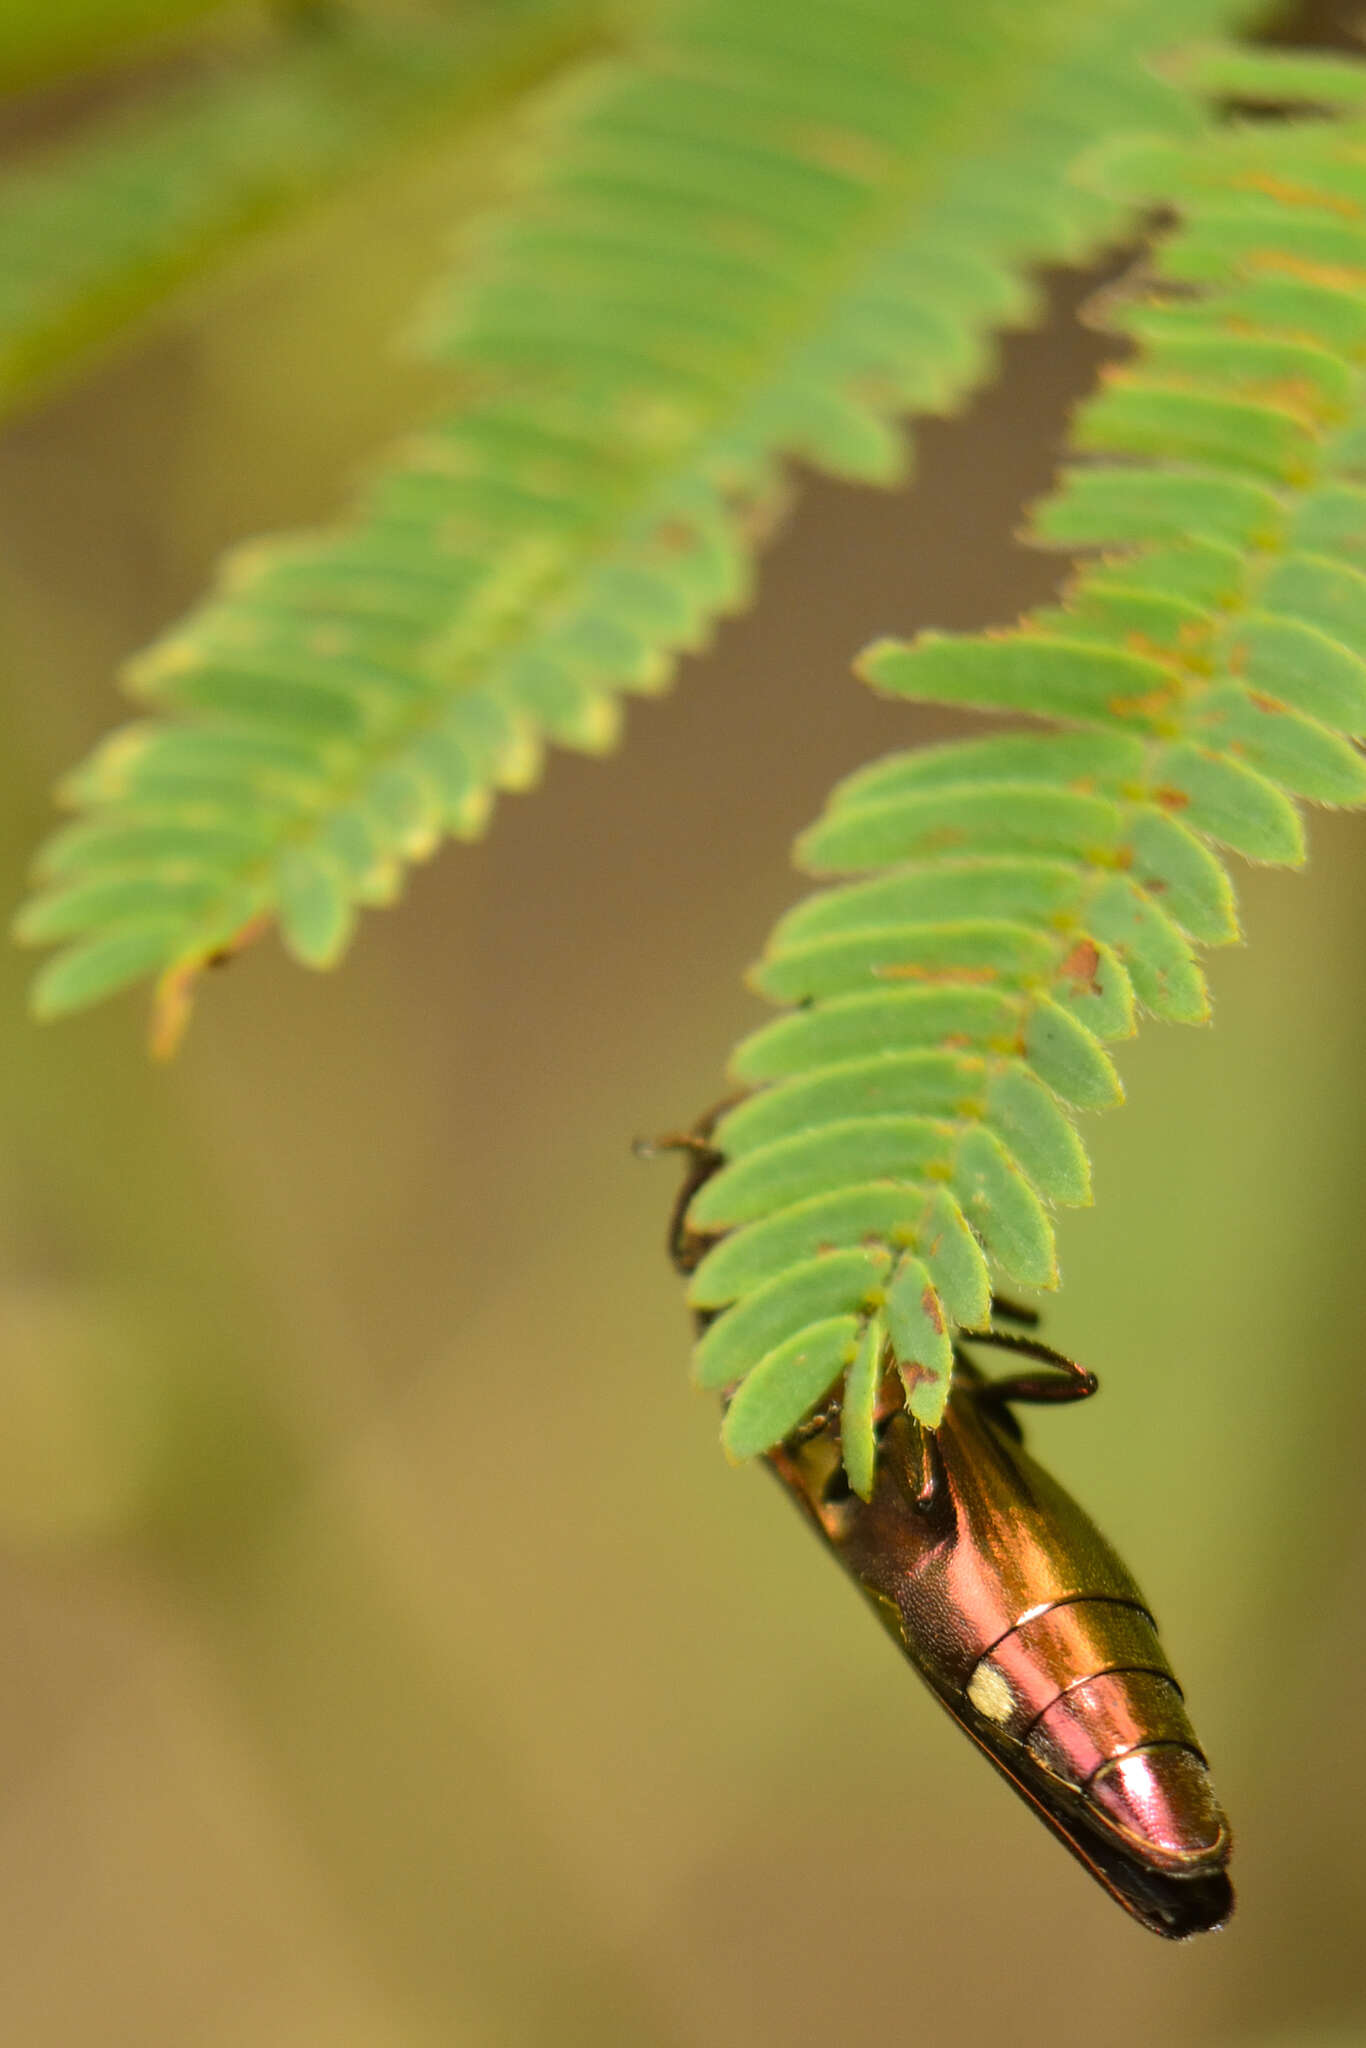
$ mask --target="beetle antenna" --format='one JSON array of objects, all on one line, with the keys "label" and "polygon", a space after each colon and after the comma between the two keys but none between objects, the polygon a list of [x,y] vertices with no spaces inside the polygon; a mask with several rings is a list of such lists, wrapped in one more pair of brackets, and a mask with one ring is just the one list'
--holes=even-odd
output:
[{"label": "beetle antenna", "polygon": [[669,1255],[677,1271],[685,1276],[694,1271],[714,1237],[690,1230],[686,1222],[687,1208],[699,1188],[722,1164],[724,1155],[710,1143],[712,1128],[729,1100],[704,1115],[690,1131],[666,1133],[652,1140],[635,1139],[632,1149],[637,1157],[649,1160],[669,1151],[683,1153],[687,1159],[687,1171],[672,1212],[667,1241]]}]

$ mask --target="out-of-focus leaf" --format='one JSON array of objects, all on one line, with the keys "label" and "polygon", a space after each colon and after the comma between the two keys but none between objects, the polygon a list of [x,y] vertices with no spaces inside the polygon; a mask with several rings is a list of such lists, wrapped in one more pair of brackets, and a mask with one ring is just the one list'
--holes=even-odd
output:
[{"label": "out-of-focus leaf", "polygon": [[[682,0],[636,14],[619,60],[574,72],[546,107],[523,191],[481,235],[427,317],[424,340],[455,377],[460,406],[396,450],[349,521],[326,532],[239,550],[212,599],[130,668],[130,684],[157,708],[158,722],[117,736],[67,787],[74,799],[127,821],[165,819],[215,743],[232,766],[212,804],[272,813],[270,849],[221,869],[224,901],[261,891],[278,915],[283,858],[306,844],[331,859],[338,836],[376,840],[387,894],[438,834],[478,831],[493,792],[532,777],[548,742],[598,751],[614,744],[624,693],[657,690],[724,613],[746,602],[756,547],[782,507],[792,458],[860,482],[893,483],[905,472],[907,416],[954,408],[989,366],[992,331],[1033,316],[1032,270],[1111,242],[1136,212],[1072,176],[1079,159],[1116,132],[1183,138],[1199,129],[1200,110],[1147,60],[1175,39],[1244,16],[1250,0],[1043,0],[1026,8],[1010,0],[887,0],[847,9],[791,5],[791,0]],[[1047,861],[1115,835],[1116,804],[1082,792],[1005,793],[983,811],[1000,852]],[[938,851],[962,797],[928,789],[894,813],[844,818],[853,865]],[[218,903],[187,917],[163,964],[181,1003],[193,973],[222,943]],[[303,748],[309,765],[290,783],[250,768],[239,744],[265,735]],[[399,828],[374,787],[406,785],[420,770],[419,822]],[[355,903],[377,901],[374,864],[347,868]]]},{"label": "out-of-focus leaf", "polygon": [[225,0],[9,0],[0,11],[0,92],[99,67],[124,56],[141,54],[151,42],[170,39],[213,13],[226,12]]},{"label": "out-of-focus leaf", "polygon": [[454,133],[582,46],[600,9],[590,0],[481,0],[450,23],[387,26],[349,17],[331,33],[225,60],[198,79],[95,128],[0,177],[0,415],[18,406],[81,355],[255,230],[358,173],[416,133]]}]

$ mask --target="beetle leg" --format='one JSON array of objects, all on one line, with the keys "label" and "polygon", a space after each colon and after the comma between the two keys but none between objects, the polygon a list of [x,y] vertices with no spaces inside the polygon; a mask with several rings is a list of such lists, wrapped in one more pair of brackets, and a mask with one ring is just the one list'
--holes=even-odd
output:
[{"label": "beetle leg", "polygon": [[838,1420],[838,1402],[828,1402],[795,1427],[783,1441],[790,1446],[797,1447],[832,1427]]},{"label": "beetle leg", "polygon": [[946,1480],[942,1454],[935,1431],[928,1429],[911,1417],[910,1442],[908,1446],[908,1471],[915,1510],[921,1514],[929,1515]]},{"label": "beetle leg", "polygon": [[1016,1302],[1011,1297],[995,1293],[991,1300],[991,1309],[993,1314],[1030,1328],[1037,1326],[1041,1319],[1038,1311]]},{"label": "beetle leg", "polygon": [[1024,1374],[998,1380],[984,1380],[977,1398],[998,1407],[1012,1401],[1047,1403],[1067,1402],[1088,1397],[1096,1392],[1099,1384],[1095,1374],[1039,1340],[1001,1331],[972,1332],[968,1341],[986,1344],[1034,1359],[1055,1369],[1047,1375]]}]

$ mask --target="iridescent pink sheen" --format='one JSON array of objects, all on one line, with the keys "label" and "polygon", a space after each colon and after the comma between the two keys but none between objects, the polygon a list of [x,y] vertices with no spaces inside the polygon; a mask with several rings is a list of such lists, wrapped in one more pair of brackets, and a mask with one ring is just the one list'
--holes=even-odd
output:
[{"label": "iridescent pink sheen", "polygon": [[1139,1748],[1101,1767],[1088,1789],[1089,1800],[1154,1860],[1159,1857],[1172,1870],[1217,1860],[1228,1851],[1228,1828],[1216,1801],[1208,1773],[1200,1757],[1186,1747],[1165,1745]]}]

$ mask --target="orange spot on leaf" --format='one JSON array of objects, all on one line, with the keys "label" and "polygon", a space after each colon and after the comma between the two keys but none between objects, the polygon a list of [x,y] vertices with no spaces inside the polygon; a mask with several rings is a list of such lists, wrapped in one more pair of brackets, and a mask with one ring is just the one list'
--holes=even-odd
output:
[{"label": "orange spot on leaf", "polygon": [[920,981],[938,984],[990,984],[999,978],[999,970],[990,966],[948,965],[941,967],[931,967],[918,963],[901,963],[874,966],[873,972],[879,978]]},{"label": "orange spot on leaf", "polygon": [[810,124],[790,130],[790,139],[808,160],[862,183],[878,184],[887,176],[888,151],[850,129]]},{"label": "orange spot on leaf", "polygon": [[1265,171],[1249,170],[1235,181],[1235,188],[1261,193],[1285,205],[1311,208],[1336,214],[1347,219],[1361,218],[1361,208],[1345,195],[1327,191]]},{"label": "orange spot on leaf", "polygon": [[917,1361],[910,1361],[900,1364],[901,1377],[908,1397],[921,1385],[939,1385],[942,1375]]},{"label": "orange spot on leaf", "polygon": [[1076,985],[1078,990],[1084,990],[1096,996],[1101,993],[1098,975],[1100,956],[1097,946],[1088,938],[1082,938],[1060,963],[1059,974]]},{"label": "orange spot on leaf", "polygon": [[1131,696],[1117,695],[1108,700],[1108,710],[1118,719],[1138,720],[1158,727],[1170,721],[1181,696],[1179,686],[1174,685]]},{"label": "orange spot on leaf", "polygon": [[1353,295],[1359,294],[1366,286],[1366,266],[1322,263],[1296,254],[1286,248],[1253,254],[1247,259],[1248,267],[1263,272],[1285,274],[1301,280]]},{"label": "orange spot on leaf", "polygon": [[698,536],[695,528],[679,518],[663,520],[653,531],[651,538],[658,553],[668,556],[685,555],[696,546]]}]

